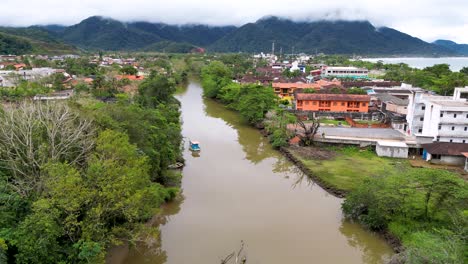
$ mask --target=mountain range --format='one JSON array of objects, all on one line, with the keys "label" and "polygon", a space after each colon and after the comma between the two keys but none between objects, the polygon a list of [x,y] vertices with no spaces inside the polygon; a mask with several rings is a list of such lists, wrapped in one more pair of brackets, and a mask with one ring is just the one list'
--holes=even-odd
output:
[{"label": "mountain range", "polygon": [[241,26],[171,25],[160,23],[138,22],[123,22],[108,18],[94,16],[84,20],[78,24],[66,27],[58,25],[36,26],[24,28],[0,28],[0,53],[37,53],[48,51],[55,53],[80,49],[94,51],[98,50],[119,51],[148,51],[189,52],[195,48],[200,47],[215,52],[269,52],[274,41],[277,52],[289,53],[293,52],[337,54],[412,56],[420,55],[425,56],[453,56],[466,54],[466,47],[461,47],[454,42],[440,41],[429,43],[396,30],[386,27],[375,28],[369,21],[328,21],[296,22],[291,20],[275,17],[268,17]]}]

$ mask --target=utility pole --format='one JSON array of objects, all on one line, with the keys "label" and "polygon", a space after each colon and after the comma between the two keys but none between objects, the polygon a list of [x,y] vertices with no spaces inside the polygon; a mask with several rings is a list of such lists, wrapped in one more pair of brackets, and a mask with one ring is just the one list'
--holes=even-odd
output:
[{"label": "utility pole", "polygon": [[275,41],[273,41],[272,44],[272,55],[276,54],[275,53]]}]

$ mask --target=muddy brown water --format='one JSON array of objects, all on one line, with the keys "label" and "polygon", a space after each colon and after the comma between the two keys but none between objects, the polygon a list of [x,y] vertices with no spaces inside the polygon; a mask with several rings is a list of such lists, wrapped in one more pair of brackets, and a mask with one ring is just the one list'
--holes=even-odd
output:
[{"label": "muddy brown water", "polygon": [[388,244],[377,235],[343,219],[340,206],[343,200],[329,194],[311,181],[280,153],[272,149],[267,140],[255,129],[242,122],[238,114],[228,110],[221,104],[202,97],[202,90],[198,82],[191,82],[186,90],[178,96],[182,104],[183,133],[186,138],[200,141],[202,149],[200,155],[194,155],[185,147],[186,166],[183,170],[183,198],[164,206],[160,224],[160,241],[151,245],[143,244],[134,247],[120,246],[109,251],[108,263],[137,264],[147,263],[192,264],[220,263],[221,259],[240,247],[240,241],[244,240],[247,263],[263,264],[308,263],[386,263],[393,253]]}]

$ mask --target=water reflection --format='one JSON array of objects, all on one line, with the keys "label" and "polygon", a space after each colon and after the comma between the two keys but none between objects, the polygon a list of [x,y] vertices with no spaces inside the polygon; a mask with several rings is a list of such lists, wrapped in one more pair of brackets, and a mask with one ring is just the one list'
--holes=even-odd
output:
[{"label": "water reflection", "polygon": [[240,118],[238,113],[227,109],[224,105],[207,98],[203,98],[203,102],[205,106],[204,111],[208,116],[221,119],[225,121],[227,125],[228,125],[237,131],[238,135],[237,139],[246,154],[246,158],[253,163],[257,164],[265,159],[272,157],[278,157],[277,153],[270,151],[272,148],[267,139],[259,133],[253,128],[248,125]]},{"label": "water reflection", "polygon": [[382,247],[376,247],[375,244],[381,242],[381,238],[377,234],[371,233],[369,236],[369,231],[365,230],[362,226],[356,223],[353,223],[345,219],[343,219],[342,223],[339,229],[342,234],[347,238],[347,242],[350,246],[359,250],[362,252],[362,263],[387,263],[391,256],[387,254],[387,249]]}]

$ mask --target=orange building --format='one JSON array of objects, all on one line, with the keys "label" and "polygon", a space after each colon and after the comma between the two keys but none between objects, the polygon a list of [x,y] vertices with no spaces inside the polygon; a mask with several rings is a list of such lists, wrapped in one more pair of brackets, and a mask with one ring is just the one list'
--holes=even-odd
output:
[{"label": "orange building", "polygon": [[308,89],[306,88],[313,89],[321,89],[314,83],[273,83],[272,86],[274,89],[275,94],[276,94],[280,97],[294,96],[293,95],[295,90],[298,89]]},{"label": "orange building", "polygon": [[338,112],[368,112],[368,108],[370,100],[370,96],[366,95],[340,94],[320,94],[298,93],[296,96],[296,110],[309,111],[315,111]]},{"label": "orange building", "polygon": [[273,83],[272,86],[274,89],[275,94],[276,94],[280,97],[282,97],[293,96],[296,89],[312,89],[319,90],[323,87],[332,85],[341,86],[341,82],[340,81],[336,81],[318,80],[318,81],[311,83]]}]

